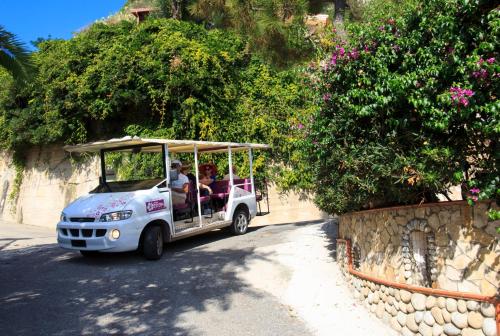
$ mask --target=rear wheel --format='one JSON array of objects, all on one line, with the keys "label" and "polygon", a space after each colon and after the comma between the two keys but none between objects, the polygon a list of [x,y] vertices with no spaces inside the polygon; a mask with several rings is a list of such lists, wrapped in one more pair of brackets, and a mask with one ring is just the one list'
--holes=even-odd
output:
[{"label": "rear wheel", "polygon": [[145,258],[151,260],[156,260],[160,259],[163,253],[163,236],[162,231],[160,226],[151,226],[146,228],[143,236],[142,249]]},{"label": "rear wheel", "polygon": [[232,233],[236,235],[241,235],[245,234],[248,228],[249,220],[247,211],[243,208],[238,208],[235,212],[233,216],[233,221],[231,227],[230,225],[231,231]]},{"label": "rear wheel", "polygon": [[99,253],[99,251],[85,250],[80,250],[80,254],[81,252],[82,256],[87,257],[94,257],[98,255]]}]

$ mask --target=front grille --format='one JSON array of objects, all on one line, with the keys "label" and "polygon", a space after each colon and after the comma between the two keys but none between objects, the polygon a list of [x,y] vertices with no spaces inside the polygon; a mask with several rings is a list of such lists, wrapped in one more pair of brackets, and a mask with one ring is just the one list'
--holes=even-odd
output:
[{"label": "front grille", "polygon": [[95,220],[95,218],[89,217],[71,217],[70,220],[70,222],[81,222],[79,223],[86,222],[94,222]]},{"label": "front grille", "polygon": [[98,237],[104,237],[107,231],[106,229],[79,229],[65,228],[61,228],[60,231],[62,235],[72,237],[80,237],[87,238]]},{"label": "front grille", "polygon": [[105,235],[106,233],[106,229],[96,229],[96,237],[101,237]]},{"label": "front grille", "polygon": [[85,237],[92,237],[93,230],[91,229],[82,229],[81,232],[82,232],[82,236]]}]

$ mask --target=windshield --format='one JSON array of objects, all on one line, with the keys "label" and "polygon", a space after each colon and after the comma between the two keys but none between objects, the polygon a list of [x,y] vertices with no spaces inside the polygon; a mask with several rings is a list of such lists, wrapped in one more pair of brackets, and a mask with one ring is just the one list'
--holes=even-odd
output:
[{"label": "windshield", "polygon": [[164,171],[163,156],[161,152],[142,152],[142,148],[140,147],[131,151],[123,152],[116,151],[114,152],[104,152],[105,179],[106,183],[102,183],[90,193],[121,192],[150,189],[164,180]]}]

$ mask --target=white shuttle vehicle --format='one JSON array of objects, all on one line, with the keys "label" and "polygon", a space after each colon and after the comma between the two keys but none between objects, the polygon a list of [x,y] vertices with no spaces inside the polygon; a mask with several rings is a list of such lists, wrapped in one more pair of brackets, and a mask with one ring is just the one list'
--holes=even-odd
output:
[{"label": "white shuttle vehicle", "polygon": [[[246,233],[250,220],[257,215],[257,203],[261,195],[256,193],[252,171],[252,150],[270,148],[263,144],[192,141],[127,137],[123,138],[65,147],[67,151],[74,153],[94,152],[100,154],[101,164],[100,184],[96,189],[70,203],[63,211],[57,225],[58,245],[64,249],[78,250],[85,256],[101,252],[115,252],[130,251],[139,249],[147,259],[155,260],[161,258],[165,242],[169,242],[217,229],[226,227],[233,233],[239,235]],[[227,153],[229,166],[232,167],[232,154],[237,151],[248,151],[249,165],[249,178],[235,180],[233,170],[229,169],[229,181],[217,181],[212,195],[200,196],[198,166],[199,156],[206,153]],[[114,181],[107,176],[106,156],[113,152],[130,153],[161,153],[163,176],[155,179],[128,181]],[[171,155],[188,155],[184,153],[194,154],[195,181],[191,182],[185,204],[173,205],[171,185],[175,172],[171,170]],[[208,210],[210,215],[202,214]]]}]

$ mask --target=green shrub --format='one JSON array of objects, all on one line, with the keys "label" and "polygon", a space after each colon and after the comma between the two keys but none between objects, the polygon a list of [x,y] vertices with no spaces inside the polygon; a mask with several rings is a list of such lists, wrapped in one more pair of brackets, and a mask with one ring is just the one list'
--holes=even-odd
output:
[{"label": "green shrub", "polygon": [[493,2],[480,0],[430,0],[421,3],[416,9],[410,8],[404,15],[377,22],[353,24],[349,26],[350,42],[337,45],[331,56],[312,73],[312,78],[317,81],[315,88],[319,93],[318,103],[321,107],[309,128],[303,144],[307,149],[317,191],[316,202],[322,209],[332,213],[341,213],[376,206],[416,203],[435,200],[438,193],[445,193],[450,185],[474,180],[478,187],[487,186],[498,174],[500,118],[499,88],[500,65],[499,58],[500,12]]}]

